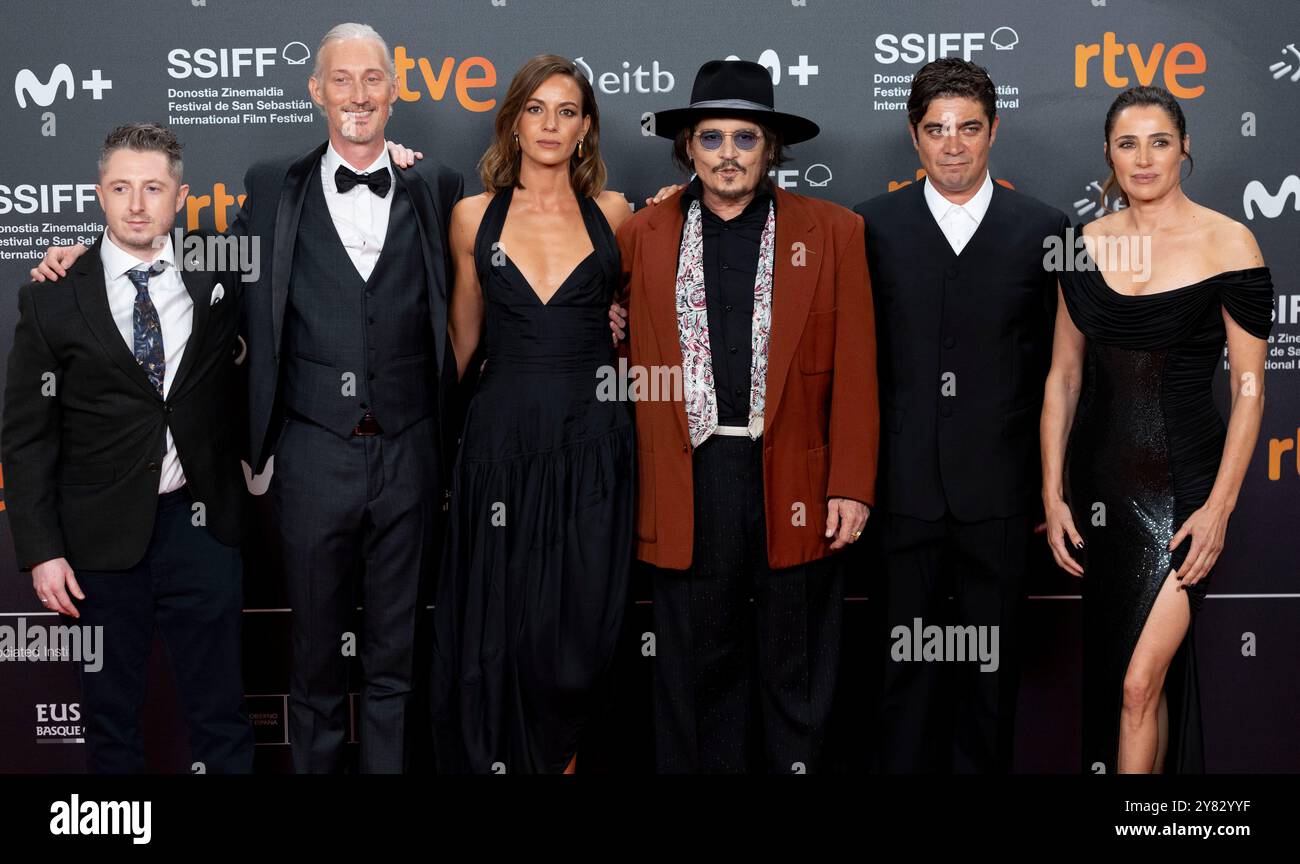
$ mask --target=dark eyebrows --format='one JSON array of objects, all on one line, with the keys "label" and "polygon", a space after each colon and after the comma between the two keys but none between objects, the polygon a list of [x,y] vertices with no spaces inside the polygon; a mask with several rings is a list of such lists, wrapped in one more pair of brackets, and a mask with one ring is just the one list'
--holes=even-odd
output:
[{"label": "dark eyebrows", "polygon": [[[576,109],[579,107],[577,102],[565,99],[557,104],[561,107],[568,106]],[[544,106],[546,104],[541,98],[530,96],[527,101],[527,103],[537,103]]]},{"label": "dark eyebrows", "polygon": [[[982,128],[984,124],[984,120],[977,118],[971,118],[955,124],[961,128]],[[941,129],[948,125],[944,122],[938,121],[932,121],[922,124],[922,128],[926,130]]]},{"label": "dark eyebrows", "polygon": [[[1147,136],[1148,139],[1171,139],[1174,137],[1173,133],[1165,131],[1158,131]],[[1137,140],[1140,136],[1134,133],[1127,133],[1116,137],[1116,141]]]}]

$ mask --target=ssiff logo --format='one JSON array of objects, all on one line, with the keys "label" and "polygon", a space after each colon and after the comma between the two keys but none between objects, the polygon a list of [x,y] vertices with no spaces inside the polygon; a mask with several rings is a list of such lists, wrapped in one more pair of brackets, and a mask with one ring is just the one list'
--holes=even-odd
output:
[{"label": "ssiff logo", "polygon": [[982,32],[951,33],[910,33],[901,35],[885,33],[878,35],[875,41],[875,61],[887,65],[899,62],[916,65],[951,56],[958,56],[969,62],[974,53],[984,50],[986,39],[998,51],[1013,50],[1021,39],[1012,27],[1001,26],[988,35]]},{"label": "ssiff logo", "polygon": [[1126,89],[1133,85],[1130,77],[1122,72],[1118,61],[1127,56],[1127,66],[1139,84],[1146,86],[1154,82],[1158,72],[1162,71],[1164,87],[1179,99],[1195,99],[1204,93],[1206,87],[1201,84],[1186,86],[1181,77],[1205,74],[1207,66],[1206,54],[1198,44],[1190,42],[1179,42],[1167,50],[1164,42],[1157,42],[1147,51],[1135,43],[1124,44],[1118,41],[1114,32],[1106,31],[1100,43],[1080,43],[1075,46],[1075,86],[1080,89],[1088,87],[1091,60],[1097,59],[1100,65],[1103,79],[1108,86],[1115,89]]}]

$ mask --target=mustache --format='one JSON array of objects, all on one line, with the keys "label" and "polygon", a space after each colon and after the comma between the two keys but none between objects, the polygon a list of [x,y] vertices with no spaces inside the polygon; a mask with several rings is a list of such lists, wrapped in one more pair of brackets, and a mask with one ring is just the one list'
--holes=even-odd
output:
[{"label": "mustache", "polygon": [[742,173],[747,173],[746,169],[743,168],[736,159],[725,159],[722,163],[712,169],[713,172],[719,172],[728,168],[736,170]]}]

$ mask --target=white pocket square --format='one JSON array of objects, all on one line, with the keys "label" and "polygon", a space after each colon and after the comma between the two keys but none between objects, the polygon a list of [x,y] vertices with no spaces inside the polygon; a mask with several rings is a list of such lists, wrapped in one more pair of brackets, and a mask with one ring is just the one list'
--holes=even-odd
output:
[{"label": "white pocket square", "polygon": [[215,285],[211,293],[210,302],[210,306],[219,302],[224,296],[224,289],[221,283],[217,282]]}]

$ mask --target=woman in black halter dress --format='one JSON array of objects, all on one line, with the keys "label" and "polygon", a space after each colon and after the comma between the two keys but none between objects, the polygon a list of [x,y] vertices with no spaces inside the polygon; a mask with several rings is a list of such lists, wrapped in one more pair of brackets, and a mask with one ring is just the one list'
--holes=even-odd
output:
[{"label": "woman in black halter dress", "polygon": [[[634,433],[628,403],[597,398],[603,368],[616,365],[607,314],[620,276],[619,252],[611,228],[595,198],[575,195],[593,249],[545,301],[500,242],[516,191],[513,184],[498,189],[487,202],[473,243],[473,264],[484,305],[482,333],[487,362],[469,407],[454,471],[449,527],[435,613],[434,722],[440,770],[482,773],[561,773],[573,758],[602,677],[610,665],[622,622],[633,550]],[[521,70],[510,90],[526,96],[535,89],[528,82],[570,62],[540,57]],[[502,110],[515,103],[508,93]]]},{"label": "woman in black halter dress", "polygon": [[[1062,567],[1082,577],[1084,653],[1083,771],[1114,774],[1121,769],[1121,720],[1127,707],[1131,730],[1137,701],[1149,712],[1160,709],[1135,694],[1154,687],[1156,704],[1160,702],[1160,671],[1144,656],[1146,683],[1125,680],[1156,602],[1174,570],[1188,603],[1187,627],[1163,674],[1165,759],[1156,741],[1149,769],[1131,754],[1125,770],[1199,774],[1204,768],[1193,624],[1202,605],[1228,514],[1220,502],[1234,500],[1259,429],[1265,344],[1271,328],[1273,288],[1266,266],[1233,268],[1190,283],[1150,293],[1116,291],[1089,254],[1086,268],[1063,271],[1053,367],[1046,389],[1043,420],[1044,499],[1053,551]],[[1107,123],[1107,139],[1113,149],[1142,138],[1159,151],[1162,123],[1185,135],[1184,118],[1170,95],[1153,87],[1122,94]],[[1248,230],[1186,200],[1176,185],[1167,192],[1186,219],[1164,230],[1173,235],[1194,219],[1223,247],[1205,254],[1207,260],[1262,263]],[[1176,140],[1168,154],[1126,155],[1115,173],[1177,182]],[[1229,344],[1232,368],[1233,414],[1231,436],[1212,399],[1211,387],[1228,335],[1228,320],[1239,333]],[[1161,260],[1140,259],[1155,272],[1178,272],[1182,262],[1167,254]],[[1149,109],[1141,125],[1134,114],[1112,130],[1124,108]],[[1063,512],[1057,489],[1063,491],[1069,512]],[[1069,428],[1063,461],[1059,446]],[[1114,260],[1101,269],[1116,270]]]}]

